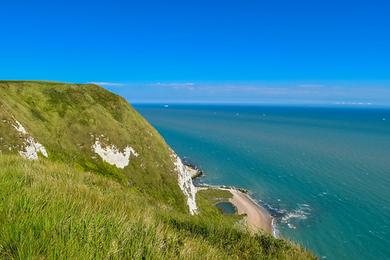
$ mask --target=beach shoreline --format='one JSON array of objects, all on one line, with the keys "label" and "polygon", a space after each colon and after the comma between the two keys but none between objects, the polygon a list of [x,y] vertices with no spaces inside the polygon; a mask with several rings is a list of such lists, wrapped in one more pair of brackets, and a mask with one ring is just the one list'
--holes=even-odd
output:
[{"label": "beach shoreline", "polygon": [[[199,190],[211,188],[214,189],[218,189],[228,191],[232,194],[232,198],[229,199],[229,202],[233,204],[237,211],[236,214],[241,215],[245,215],[246,224],[249,230],[253,232],[262,231],[271,234],[276,238],[276,231],[274,227],[274,219],[266,209],[260,205],[249,195],[247,190],[242,189],[234,187],[224,186],[203,185],[195,187]],[[193,179],[199,178],[205,174],[198,168],[191,165],[186,165],[187,170],[189,171]]]},{"label": "beach shoreline", "polygon": [[229,201],[237,208],[237,212],[239,215],[244,214],[246,215],[246,219],[247,223],[249,229],[255,232],[259,230],[259,229],[271,234],[274,235],[273,224],[273,219],[266,209],[257,204],[249,195],[238,190],[234,189],[230,189],[229,191],[233,196]]}]

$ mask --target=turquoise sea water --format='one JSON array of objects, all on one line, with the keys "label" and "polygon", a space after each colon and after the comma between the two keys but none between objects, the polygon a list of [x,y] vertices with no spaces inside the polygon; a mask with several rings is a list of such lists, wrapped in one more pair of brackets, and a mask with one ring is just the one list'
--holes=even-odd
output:
[{"label": "turquoise sea water", "polygon": [[315,252],[320,257],[331,259],[390,259],[390,110],[370,109],[313,108],[285,107],[180,105],[139,105],[134,107],[153,124],[180,156],[189,158],[207,172],[202,181],[207,183],[231,185],[249,189],[254,197],[271,212],[276,219],[280,235],[295,241]]}]

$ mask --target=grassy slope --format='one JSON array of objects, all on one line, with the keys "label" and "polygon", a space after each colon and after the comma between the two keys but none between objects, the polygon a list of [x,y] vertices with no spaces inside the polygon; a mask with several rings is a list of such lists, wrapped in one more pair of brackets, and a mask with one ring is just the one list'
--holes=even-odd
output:
[{"label": "grassy slope", "polygon": [[208,206],[207,195],[199,197],[202,213],[195,217],[190,217],[186,214],[165,209],[163,205],[134,189],[125,187],[116,181],[93,173],[81,172],[70,166],[45,160],[37,161],[28,161],[14,155],[2,155],[0,159],[0,251],[0,258],[17,258],[24,259],[37,257],[90,259],[103,258],[159,258],[172,259],[180,258],[195,259],[242,259],[259,259],[263,258],[276,259],[301,259],[312,258],[309,254],[285,241],[275,239],[268,235],[260,234],[253,236],[244,230],[232,227],[232,220],[223,216],[214,208]]},{"label": "grassy slope", "polygon": [[[310,254],[286,241],[275,239],[265,234],[251,235],[238,224],[240,216],[223,216],[213,205],[216,197],[225,198],[230,194],[213,191],[198,192],[197,201],[201,213],[197,216],[188,216],[183,196],[179,189],[169,156],[169,148],[156,131],[121,98],[93,85],[74,85],[34,82],[0,82],[0,182],[0,258],[76,258],[84,259],[107,258],[182,258],[213,259],[240,258],[255,259],[264,258],[297,259],[313,258]],[[94,141],[90,133],[108,135],[110,142],[122,148],[130,144],[141,156],[134,160],[123,170],[119,170],[97,159],[92,159],[91,145]],[[20,137],[9,123],[13,116],[19,120],[34,137],[47,148],[50,158],[32,162],[15,155],[20,148],[21,142]]]},{"label": "grassy slope", "polygon": [[[158,199],[167,202],[171,205],[184,211],[187,210],[182,194],[178,187],[167,145],[157,132],[122,98],[96,85],[84,85],[40,82],[0,82],[0,134],[3,138],[0,142],[0,149],[3,153],[17,153],[20,148],[21,141],[17,133],[10,124],[13,115],[37,141],[45,146],[51,160],[72,164],[80,169],[92,171],[111,177],[128,186],[134,186],[143,191],[153,195]],[[120,150],[129,145],[135,149],[141,156],[131,159],[129,166],[122,170],[103,162],[91,149],[91,145],[95,142],[95,137],[90,135],[98,136],[102,134],[107,137],[106,144],[115,144]],[[9,148],[10,144],[15,146],[10,152]]]}]

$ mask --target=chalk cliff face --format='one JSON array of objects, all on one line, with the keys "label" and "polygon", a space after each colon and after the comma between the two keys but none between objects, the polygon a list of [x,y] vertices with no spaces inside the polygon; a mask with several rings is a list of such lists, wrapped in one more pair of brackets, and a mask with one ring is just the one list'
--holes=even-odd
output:
[{"label": "chalk cliff face", "polygon": [[46,82],[20,82],[0,81],[0,154],[18,154],[26,159],[35,160],[43,159],[63,162],[77,166],[86,170],[109,176],[121,182],[157,197],[164,199],[173,206],[195,215],[197,209],[195,199],[196,190],[180,159],[169,147],[157,131],[122,98],[96,85],[50,83]]},{"label": "chalk cliff face", "polygon": [[190,214],[195,215],[198,211],[198,209],[196,203],[196,188],[193,184],[192,179],[192,177],[185,166],[182,162],[182,161],[172,150],[172,156],[178,175],[178,180],[179,186],[185,196],[186,196]]}]

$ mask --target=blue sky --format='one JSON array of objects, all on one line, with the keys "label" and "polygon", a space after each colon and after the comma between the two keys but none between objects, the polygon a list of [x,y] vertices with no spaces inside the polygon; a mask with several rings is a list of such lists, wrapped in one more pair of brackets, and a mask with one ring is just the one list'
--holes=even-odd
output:
[{"label": "blue sky", "polygon": [[22,1],[15,0],[0,2],[0,79],[39,79],[72,82],[99,82],[133,102],[232,102],[366,104],[390,105],[390,2],[377,0],[337,0],[265,1],[245,0],[205,1],[201,0],[175,1],[72,1]]}]

